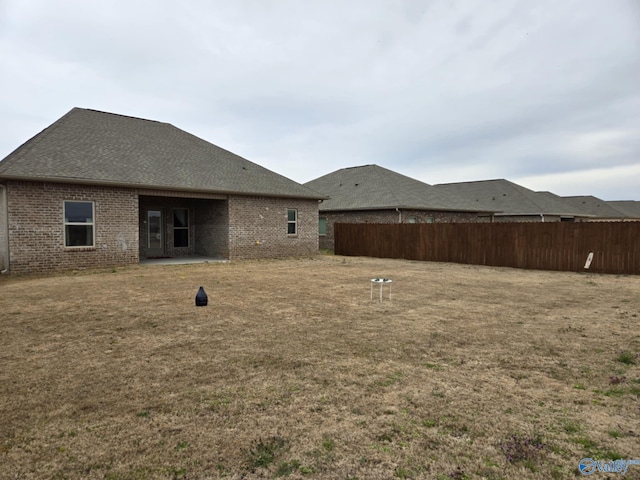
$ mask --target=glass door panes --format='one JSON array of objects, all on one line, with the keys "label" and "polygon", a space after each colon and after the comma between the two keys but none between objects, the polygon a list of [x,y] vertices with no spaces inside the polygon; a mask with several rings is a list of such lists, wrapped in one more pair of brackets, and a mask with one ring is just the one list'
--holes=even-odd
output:
[{"label": "glass door panes", "polygon": [[162,212],[158,210],[148,210],[148,248],[156,253],[162,253],[164,244],[163,237]]}]

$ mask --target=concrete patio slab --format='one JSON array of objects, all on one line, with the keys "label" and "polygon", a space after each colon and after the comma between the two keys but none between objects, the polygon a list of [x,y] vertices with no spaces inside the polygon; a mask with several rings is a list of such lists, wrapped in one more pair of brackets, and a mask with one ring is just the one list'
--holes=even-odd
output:
[{"label": "concrete patio slab", "polygon": [[184,257],[160,258],[142,259],[139,261],[140,265],[175,265],[188,264],[211,263],[228,263],[229,260],[211,257],[195,256],[188,256]]}]

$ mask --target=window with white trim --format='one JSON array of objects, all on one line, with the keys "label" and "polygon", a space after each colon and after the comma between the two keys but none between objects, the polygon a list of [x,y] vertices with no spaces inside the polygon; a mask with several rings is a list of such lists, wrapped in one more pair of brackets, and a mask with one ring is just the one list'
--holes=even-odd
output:
[{"label": "window with white trim", "polygon": [[94,202],[88,201],[64,201],[64,243],[65,247],[95,247],[95,228]]},{"label": "window with white trim", "polygon": [[178,208],[173,210],[174,247],[189,247],[189,211],[185,208]]},{"label": "window with white trim", "polygon": [[297,216],[298,214],[297,209],[287,209],[287,234],[291,236],[297,235]]}]

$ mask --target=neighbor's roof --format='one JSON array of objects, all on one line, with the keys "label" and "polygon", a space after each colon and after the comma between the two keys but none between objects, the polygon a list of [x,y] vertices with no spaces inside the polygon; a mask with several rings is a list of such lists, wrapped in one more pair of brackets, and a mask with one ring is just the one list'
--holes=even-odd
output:
[{"label": "neighbor's roof", "polygon": [[400,174],[376,165],[361,166],[341,169],[306,183],[307,187],[330,197],[320,205],[320,211],[374,210],[396,208],[445,211],[494,212],[492,208],[480,208],[461,199],[439,190],[428,184]]},{"label": "neighbor's roof", "polygon": [[598,218],[609,219],[618,219],[625,218],[628,216],[617,208],[613,206],[608,202],[594,196],[567,196],[565,197],[558,197],[565,203],[583,212],[583,213],[592,215]]},{"label": "neighbor's roof", "polygon": [[163,189],[318,199],[324,197],[302,185],[175,127],[171,124],[86,109],[74,108],[53,124],[26,142],[0,162],[0,178],[94,184]]},{"label": "neighbor's roof", "polygon": [[536,192],[504,179],[440,184],[433,186],[438,190],[465,198],[468,202],[476,202],[486,208],[492,208],[499,212],[499,216],[540,215],[551,215],[588,217],[592,215],[582,213],[577,209],[567,205],[548,192]]},{"label": "neighbor's roof", "polygon": [[624,214],[627,218],[640,219],[640,201],[627,200],[625,201],[607,201],[606,203]]}]

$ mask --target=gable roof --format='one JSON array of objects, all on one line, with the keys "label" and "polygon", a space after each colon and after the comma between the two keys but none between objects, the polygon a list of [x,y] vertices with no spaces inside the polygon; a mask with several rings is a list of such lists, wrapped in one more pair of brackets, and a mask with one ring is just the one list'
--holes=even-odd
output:
[{"label": "gable roof", "polygon": [[595,196],[566,196],[564,197],[559,197],[563,202],[583,212],[583,213],[592,215],[597,218],[610,219],[618,218],[619,219],[628,217],[622,211],[616,208],[609,203]]},{"label": "gable roof", "polygon": [[448,211],[491,212],[495,210],[482,208],[455,197],[443,191],[439,191],[430,185],[376,165],[361,166],[341,169],[306,183],[306,186],[330,197],[320,205],[320,211],[373,210],[402,208],[407,209]]},{"label": "gable roof", "polygon": [[243,194],[264,196],[321,199],[321,195],[296,182],[166,123],[86,109],[74,108],[64,116],[19,147],[0,162],[0,178],[123,186],[130,187]]},{"label": "gable roof", "polygon": [[626,201],[607,201],[606,203],[624,214],[626,218],[640,219],[640,201],[628,200]]},{"label": "gable roof", "polygon": [[492,208],[501,213],[495,214],[500,216],[513,215],[550,215],[587,217],[591,215],[582,213],[577,209],[566,205],[549,192],[536,192],[504,179],[440,184],[435,185],[436,189],[465,198],[468,202],[476,202],[487,208]]}]

